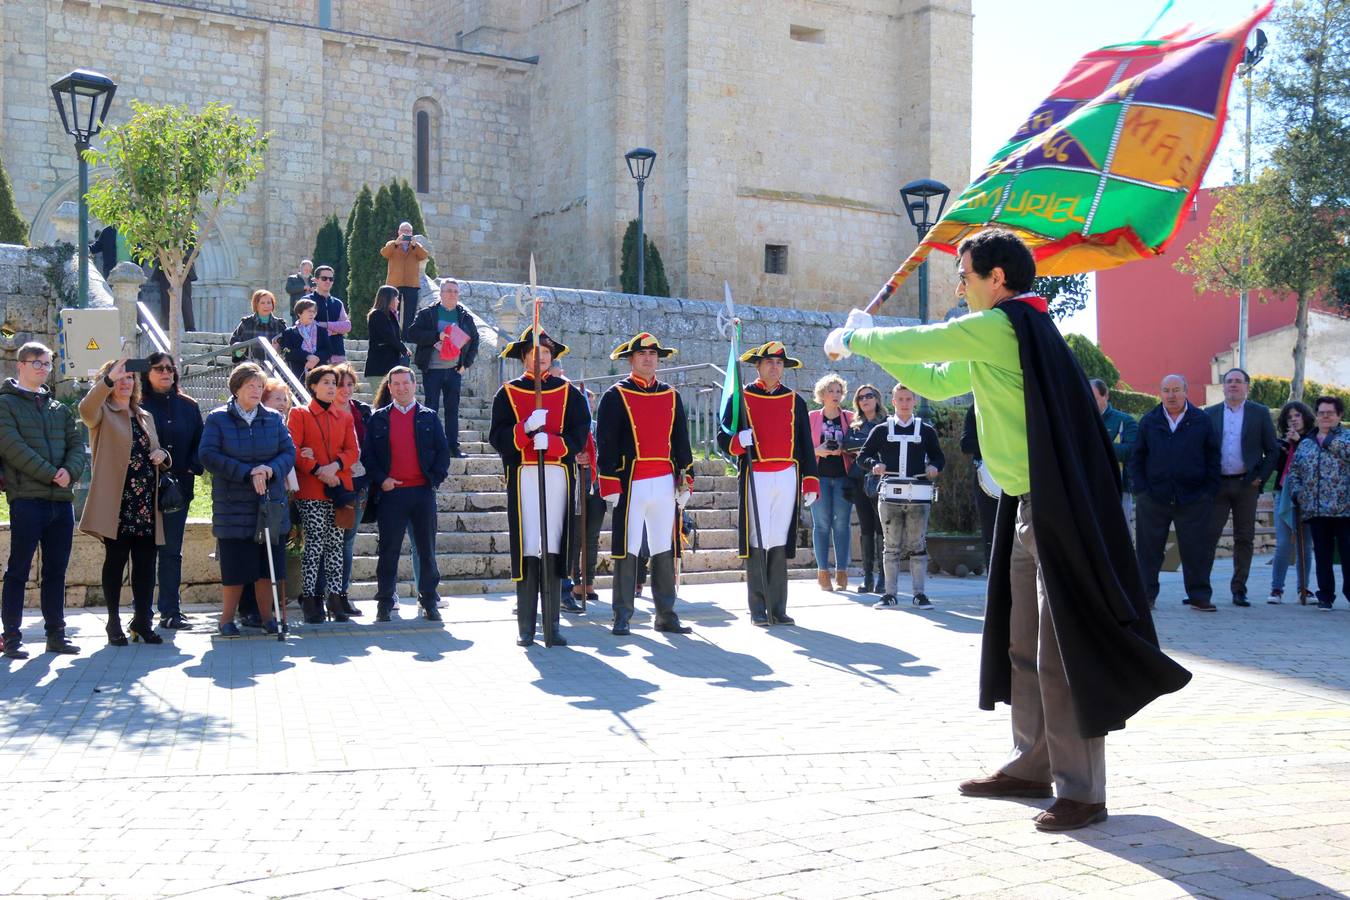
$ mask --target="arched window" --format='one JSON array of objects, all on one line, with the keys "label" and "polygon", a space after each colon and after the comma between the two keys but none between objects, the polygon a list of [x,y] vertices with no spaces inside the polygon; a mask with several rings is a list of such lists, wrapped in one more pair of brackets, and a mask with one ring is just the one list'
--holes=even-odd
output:
[{"label": "arched window", "polygon": [[416,192],[421,193],[428,193],[430,188],[430,115],[425,110],[421,110],[416,113]]},{"label": "arched window", "polygon": [[413,182],[416,192],[423,194],[433,194],[442,191],[440,165],[439,134],[441,117],[439,104],[431,98],[423,97],[416,101],[413,108],[414,142],[413,164],[414,172]]}]

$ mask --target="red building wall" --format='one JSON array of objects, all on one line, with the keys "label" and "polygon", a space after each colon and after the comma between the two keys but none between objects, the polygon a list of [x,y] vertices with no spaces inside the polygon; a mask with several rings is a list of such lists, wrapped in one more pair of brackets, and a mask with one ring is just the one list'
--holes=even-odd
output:
[{"label": "red building wall", "polygon": [[[1187,378],[1190,401],[1203,405],[1206,384],[1211,380],[1210,359],[1237,340],[1239,307],[1237,295],[1195,294],[1192,277],[1175,270],[1175,262],[1184,256],[1187,244],[1205,230],[1218,198],[1213,189],[1198,192],[1193,213],[1184,217],[1177,235],[1165,255],[1096,273],[1098,343],[1119,369],[1123,380],[1136,390],[1156,394],[1161,378],[1176,372]],[[1292,300],[1259,302],[1266,295],[1253,293],[1249,309],[1249,337],[1293,323],[1297,307]]]}]

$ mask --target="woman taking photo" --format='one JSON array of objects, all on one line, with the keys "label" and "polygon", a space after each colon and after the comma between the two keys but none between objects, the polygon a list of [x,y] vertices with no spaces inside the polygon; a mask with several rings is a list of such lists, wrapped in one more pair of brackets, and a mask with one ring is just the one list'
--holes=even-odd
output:
[{"label": "woman taking photo", "polygon": [[[232,399],[206,416],[199,452],[202,465],[212,476],[213,527],[224,595],[219,628],[221,636],[240,636],[234,619],[244,584],[253,584],[256,598],[271,598],[271,572],[276,571],[279,596],[284,596],[284,541],[289,528],[289,517],[285,510],[284,480],[295,464],[295,450],[282,416],[261,404],[267,378],[256,363],[242,363],[231,372],[228,383]],[[283,508],[269,547],[256,542],[260,503],[279,503]],[[270,602],[258,603],[264,631],[274,634],[279,631]],[[268,552],[274,568],[269,569]]]},{"label": "woman taking photo", "polygon": [[388,284],[379,288],[367,318],[369,342],[364,376],[369,380],[383,377],[392,368],[399,365],[408,365],[408,351],[400,339],[400,329],[399,312],[400,294],[398,289]]},{"label": "woman taking photo", "polygon": [[[253,311],[251,315],[243,317],[229,339],[232,345],[249,341],[257,337],[263,337],[277,345],[278,340],[287,327],[285,320],[274,314],[276,303],[274,295],[266,289],[254,290],[250,302]],[[262,360],[266,358],[266,352],[256,345],[235,350],[232,355],[235,362],[240,362],[246,359]]]},{"label": "woman taking photo", "polygon": [[336,508],[350,505],[355,496],[352,486],[352,470],[358,458],[357,440],[351,415],[336,404],[338,373],[332,366],[319,366],[307,372],[306,385],[313,398],[308,406],[294,408],[289,415],[289,428],[297,455],[296,469],[299,486],[295,502],[304,535],[301,602],[306,623],[323,623],[325,603],[318,593],[319,570],[323,569],[327,588],[326,607],[329,618],[336,622],[348,621],[345,592],[340,589],[343,583],[343,531],[335,521]]},{"label": "woman taking photo", "polygon": [[815,384],[814,395],[821,408],[810,411],[808,416],[812,434],[820,483],[820,497],[811,510],[813,525],[813,542],[820,589],[827,591],[832,589],[829,567],[831,542],[834,548],[835,590],[847,590],[847,573],[851,547],[851,503],[846,489],[848,484],[847,470],[854,457],[843,448],[844,435],[852,425],[852,413],[840,406],[847,385],[838,374],[828,373]]},{"label": "woman taking photo", "polygon": [[863,574],[863,579],[856,591],[861,594],[872,594],[880,584],[883,539],[876,497],[867,495],[865,488],[866,471],[857,465],[856,456],[874,427],[885,421],[888,414],[878,387],[865,383],[855,391],[852,404],[855,415],[844,437],[844,450],[856,455],[848,470],[853,503],[859,520]]},{"label": "woman taking photo", "polygon": [[185,629],[190,626],[181,610],[180,590],[183,540],[188,513],[195,491],[195,477],[203,472],[197,457],[203,426],[202,415],[197,401],[181,391],[177,369],[172,357],[168,353],[156,352],[148,356],[149,371],[141,375],[141,407],[152,415],[160,445],[168,453],[172,463],[169,471],[179,484],[184,500],[183,508],[175,512],[161,514],[164,538],[157,555],[159,628]]},{"label": "woman taking photo", "polygon": [[1299,554],[1294,526],[1296,519],[1291,499],[1285,495],[1283,488],[1298,445],[1314,428],[1314,417],[1308,406],[1297,401],[1284,404],[1278,415],[1276,429],[1279,447],[1274,494],[1276,546],[1272,563],[1272,577],[1270,593],[1267,602],[1271,604],[1282,604],[1287,571],[1291,562],[1297,562],[1296,587],[1301,601],[1308,588],[1308,570],[1307,561],[1311,552],[1311,538],[1306,525],[1300,523],[1303,552]]},{"label": "woman taking photo", "polygon": [[110,646],[125,646],[128,642],[120,623],[120,596],[123,577],[130,559],[133,615],[128,627],[131,639],[157,645],[163,640],[153,629],[152,607],[155,577],[156,547],[164,542],[163,524],[158,507],[159,466],[168,467],[173,461],[159,443],[154,418],[140,406],[140,379],[125,370],[126,359],[106,362],[99,370],[87,395],[79,402],[79,414],[89,430],[92,461],[90,488],[78,530],[102,540],[105,550],[101,581],[108,612],[107,635]]},{"label": "woman taking photo", "polygon": [[1344,408],[1343,400],[1335,396],[1319,396],[1314,404],[1316,431],[1299,441],[1285,485],[1311,532],[1316,564],[1318,608],[1327,612],[1332,609],[1335,597],[1334,554],[1339,553],[1342,567],[1342,592],[1350,601],[1350,434],[1341,424]]}]

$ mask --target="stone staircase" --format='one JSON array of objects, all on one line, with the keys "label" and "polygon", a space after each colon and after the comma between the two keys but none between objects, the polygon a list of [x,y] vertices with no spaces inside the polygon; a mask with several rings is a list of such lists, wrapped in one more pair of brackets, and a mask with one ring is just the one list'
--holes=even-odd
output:
[{"label": "stone staircase", "polygon": [[[461,402],[461,449],[469,457],[451,460],[449,476],[438,492],[436,552],[442,578],[441,593],[449,597],[511,591],[504,474],[499,457],[486,441],[491,398],[466,393]],[[744,580],[745,564],[736,555],[736,480],[722,459],[714,458],[694,462],[695,487],[688,509],[697,532],[681,563],[684,583],[708,583]],[[373,525],[362,525],[356,541],[350,594],[355,600],[374,597],[377,538]],[[228,334],[189,332],[180,351],[186,359],[228,344]],[[796,561],[789,566],[804,573],[815,569],[810,550],[809,511],[802,518]],[[607,515],[601,535],[596,586],[610,586],[610,527]],[[347,340],[348,357],[359,373],[364,369],[367,341]],[[414,576],[406,543],[399,570],[400,582],[410,582]],[[376,385],[360,384],[357,397],[369,402]]]}]

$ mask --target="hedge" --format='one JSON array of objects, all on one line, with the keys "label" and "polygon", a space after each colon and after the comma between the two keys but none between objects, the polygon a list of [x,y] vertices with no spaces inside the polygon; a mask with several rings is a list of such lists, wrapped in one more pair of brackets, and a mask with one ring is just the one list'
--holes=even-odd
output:
[{"label": "hedge", "polygon": [[[1279,410],[1289,399],[1291,378],[1265,375],[1254,375],[1252,379],[1252,384],[1249,399],[1267,406],[1274,410]],[[1320,395],[1330,395],[1339,397],[1346,405],[1350,407],[1350,388],[1337,385],[1324,385],[1314,381],[1305,379],[1304,386],[1303,401],[1311,406],[1312,402]]]},{"label": "hedge", "polygon": [[1109,391],[1109,402],[1117,409],[1137,417],[1141,416],[1160,404],[1160,397],[1145,393],[1126,390],[1113,389]]}]

